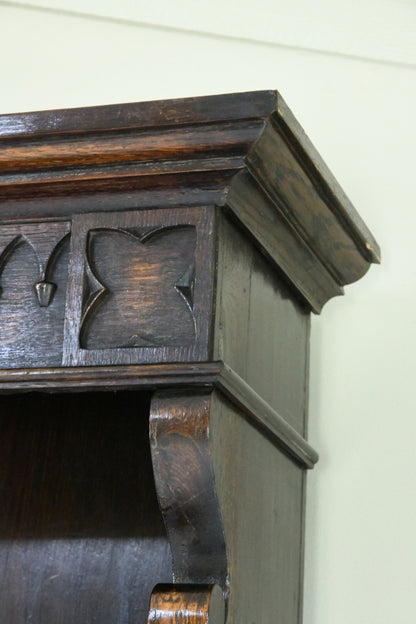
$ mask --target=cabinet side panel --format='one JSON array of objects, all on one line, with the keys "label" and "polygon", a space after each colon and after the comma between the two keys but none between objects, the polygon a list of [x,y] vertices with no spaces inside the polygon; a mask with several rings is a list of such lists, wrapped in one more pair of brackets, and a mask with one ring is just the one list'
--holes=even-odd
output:
[{"label": "cabinet side panel", "polygon": [[304,435],[306,428],[308,351],[310,322],[310,314],[304,310],[279,276],[276,270],[258,250],[241,229],[222,215],[219,224],[218,279],[215,333],[214,358],[223,360],[241,376],[247,383],[300,433]]},{"label": "cabinet side panel", "polygon": [[285,455],[262,433],[245,420],[237,409],[220,395],[214,394],[210,422],[217,492],[221,510],[227,546],[230,586],[227,624],[273,624],[280,622],[287,624],[295,624],[300,621],[301,602],[303,531],[302,511],[303,507],[303,471]]}]

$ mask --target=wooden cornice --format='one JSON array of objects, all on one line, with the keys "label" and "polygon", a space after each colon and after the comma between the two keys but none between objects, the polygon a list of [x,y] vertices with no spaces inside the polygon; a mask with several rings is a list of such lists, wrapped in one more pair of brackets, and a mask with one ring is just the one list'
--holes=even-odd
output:
[{"label": "wooden cornice", "polygon": [[27,214],[48,216],[46,199],[62,203],[61,213],[69,213],[68,196],[72,202],[72,213],[77,211],[76,201],[93,193],[103,197],[101,209],[110,209],[113,195],[125,193],[133,208],[152,206],[214,204],[228,210],[249,233],[306,304],[317,313],[328,299],[343,292],[342,287],[360,278],[373,262],[379,262],[380,252],[378,245],[279,94],[274,91],[258,92],[68,110],[0,116],[0,209],[6,218],[11,204],[20,204]]}]

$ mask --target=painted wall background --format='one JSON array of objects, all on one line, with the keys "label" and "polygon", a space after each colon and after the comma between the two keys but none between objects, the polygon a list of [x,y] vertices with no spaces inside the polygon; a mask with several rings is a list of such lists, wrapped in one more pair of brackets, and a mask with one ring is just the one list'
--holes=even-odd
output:
[{"label": "painted wall background", "polygon": [[416,255],[415,251],[416,211],[415,201],[416,7],[414,0],[310,1],[232,0],[156,2],[93,0],[42,0],[24,3],[0,1],[0,113],[25,111],[274,88],[278,88],[380,243],[384,260],[359,283],[346,288],[346,297],[330,301],[320,317],[313,318],[309,440],[320,451],[321,461],[309,478],[304,616],[304,624],[387,624],[416,621],[415,587],[416,517],[414,451],[416,440]]}]

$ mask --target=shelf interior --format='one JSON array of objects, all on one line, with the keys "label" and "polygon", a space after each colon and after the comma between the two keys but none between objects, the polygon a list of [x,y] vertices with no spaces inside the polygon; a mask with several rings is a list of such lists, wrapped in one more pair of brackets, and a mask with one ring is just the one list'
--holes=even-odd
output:
[{"label": "shelf interior", "polygon": [[151,590],[157,582],[172,582],[171,554],[155,491],[148,438],[149,393],[126,392],[88,392],[68,394],[27,393],[0,396],[0,587],[1,621],[10,624],[85,624],[95,622],[102,624],[138,624],[146,622]]}]

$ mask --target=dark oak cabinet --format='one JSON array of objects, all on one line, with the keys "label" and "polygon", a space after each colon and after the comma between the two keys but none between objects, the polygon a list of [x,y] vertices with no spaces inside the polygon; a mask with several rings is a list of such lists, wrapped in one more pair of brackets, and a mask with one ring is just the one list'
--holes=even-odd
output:
[{"label": "dark oak cabinet", "polygon": [[5,624],[158,624],[301,624],[304,516],[306,471],[317,462],[317,453],[306,441],[310,316],[379,261],[379,247],[278,93],[262,92],[0,116],[0,621]]}]

